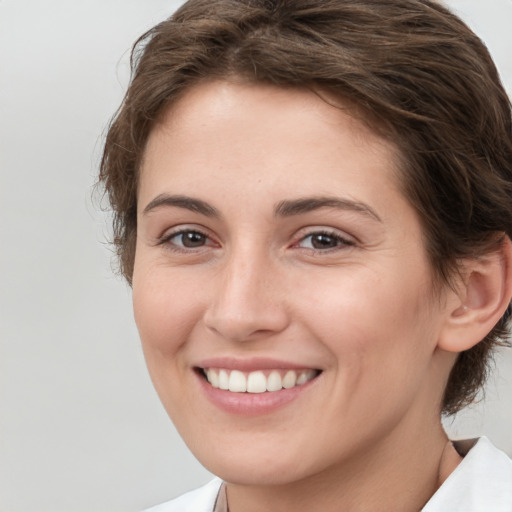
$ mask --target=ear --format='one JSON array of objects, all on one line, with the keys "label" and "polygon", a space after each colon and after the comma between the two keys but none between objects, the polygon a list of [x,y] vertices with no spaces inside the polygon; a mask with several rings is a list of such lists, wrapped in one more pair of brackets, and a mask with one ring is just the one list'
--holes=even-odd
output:
[{"label": "ear", "polygon": [[438,342],[438,347],[449,352],[460,352],[471,348],[482,340],[492,329],[504,314],[512,299],[512,246],[510,238],[506,237],[496,251],[479,258],[465,260],[463,264],[463,280],[456,291],[450,291],[447,300],[447,316],[443,325]]}]

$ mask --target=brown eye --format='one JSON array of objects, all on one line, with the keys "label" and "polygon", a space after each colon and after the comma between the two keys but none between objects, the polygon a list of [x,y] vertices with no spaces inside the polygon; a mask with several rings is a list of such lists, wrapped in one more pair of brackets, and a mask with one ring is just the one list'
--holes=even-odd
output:
[{"label": "brown eye", "polygon": [[327,250],[339,247],[355,245],[353,241],[347,240],[338,234],[337,233],[321,232],[315,232],[317,233],[312,233],[306,236],[300,241],[299,246],[303,248],[318,250]]},{"label": "brown eye", "polygon": [[195,248],[204,246],[206,244],[207,238],[205,235],[196,231],[186,231],[173,236],[173,242],[184,247],[189,248]]},{"label": "brown eye", "polygon": [[166,245],[179,251],[180,250],[195,249],[210,245],[214,245],[208,236],[196,230],[190,230],[181,230],[163,238],[160,243]]},{"label": "brown eye", "polygon": [[316,249],[326,249],[335,247],[339,245],[340,239],[331,235],[321,234],[316,234],[311,236],[311,246]]}]

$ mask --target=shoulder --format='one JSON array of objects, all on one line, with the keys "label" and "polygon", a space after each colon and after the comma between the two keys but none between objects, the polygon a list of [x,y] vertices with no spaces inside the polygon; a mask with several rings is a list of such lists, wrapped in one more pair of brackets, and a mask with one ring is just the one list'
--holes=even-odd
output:
[{"label": "shoulder", "polygon": [[434,495],[421,512],[443,512],[447,510],[454,512],[480,512],[484,510],[488,512],[512,512],[512,461],[505,453],[493,446],[487,438],[483,437],[478,439],[453,442],[458,451],[464,453],[464,459]]},{"label": "shoulder", "polygon": [[186,493],[170,501],[148,509],[142,512],[212,512],[214,507],[215,503],[222,482],[219,478],[215,478],[204,486]]}]

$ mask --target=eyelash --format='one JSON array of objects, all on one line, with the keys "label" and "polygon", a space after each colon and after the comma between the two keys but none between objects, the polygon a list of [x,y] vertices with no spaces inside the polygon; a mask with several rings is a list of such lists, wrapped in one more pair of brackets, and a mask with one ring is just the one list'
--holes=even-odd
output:
[{"label": "eyelash", "polygon": [[[324,230],[315,230],[300,237],[300,239],[291,246],[308,251],[323,254],[333,251],[340,250],[356,245],[354,241],[346,238],[336,231]],[[158,241],[158,245],[165,245],[171,250],[175,252],[185,253],[196,252],[206,247],[215,245],[209,235],[198,229],[193,229],[182,229],[165,235]],[[313,237],[325,237],[331,239],[336,244],[330,247],[319,248],[314,246],[310,247],[304,247],[300,245],[308,239],[313,239]],[[203,239],[204,243],[195,247],[186,247],[183,243],[183,235],[195,236],[199,235]],[[171,240],[181,236],[181,244],[177,244]],[[212,243],[208,244],[209,239]]]}]

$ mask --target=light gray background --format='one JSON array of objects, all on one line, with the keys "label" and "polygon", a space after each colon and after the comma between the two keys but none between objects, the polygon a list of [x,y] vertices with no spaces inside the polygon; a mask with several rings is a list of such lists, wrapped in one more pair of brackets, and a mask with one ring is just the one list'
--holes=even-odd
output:
[{"label": "light gray background", "polygon": [[[0,273],[0,512],[131,512],[164,500],[206,481],[210,476],[189,454],[162,409],[146,373],[136,330],[132,319],[129,288],[111,273],[111,253],[106,243],[108,218],[91,200],[104,128],[121,99],[128,80],[128,49],[139,34],[170,14],[181,2],[169,0],[0,0]],[[490,383],[487,402],[447,426],[454,436],[485,434],[512,456],[512,353],[499,358],[499,375]],[[505,81],[512,90],[512,0],[453,0],[449,2],[460,11],[491,48]]]}]

